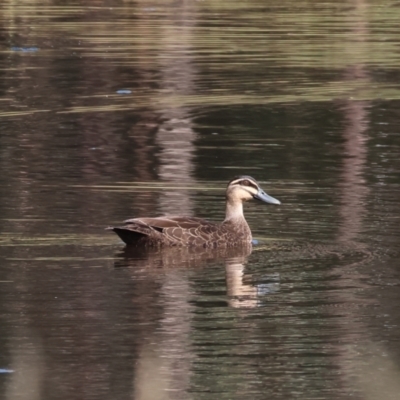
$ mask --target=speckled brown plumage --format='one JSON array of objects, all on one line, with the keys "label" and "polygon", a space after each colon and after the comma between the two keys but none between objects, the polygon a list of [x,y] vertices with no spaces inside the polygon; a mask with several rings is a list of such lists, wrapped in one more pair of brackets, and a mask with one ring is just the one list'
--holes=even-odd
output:
[{"label": "speckled brown plumage", "polygon": [[161,246],[216,247],[230,247],[240,244],[251,243],[252,239],[251,231],[244,217],[242,203],[253,198],[258,199],[267,203],[280,204],[279,201],[269,196],[262,190],[254,179],[248,176],[239,176],[229,182],[226,192],[226,218],[222,223],[218,224],[210,222],[204,219],[193,217],[171,216],[152,218],[138,218],[126,220],[122,226],[107,228],[113,230],[128,246]]}]

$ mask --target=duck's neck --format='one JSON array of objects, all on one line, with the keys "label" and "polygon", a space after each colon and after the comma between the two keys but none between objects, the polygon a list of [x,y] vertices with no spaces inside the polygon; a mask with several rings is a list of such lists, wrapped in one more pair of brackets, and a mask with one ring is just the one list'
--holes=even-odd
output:
[{"label": "duck's neck", "polygon": [[243,208],[243,204],[241,201],[237,202],[233,202],[228,200],[226,204],[226,210],[225,221],[232,220],[244,220]]}]

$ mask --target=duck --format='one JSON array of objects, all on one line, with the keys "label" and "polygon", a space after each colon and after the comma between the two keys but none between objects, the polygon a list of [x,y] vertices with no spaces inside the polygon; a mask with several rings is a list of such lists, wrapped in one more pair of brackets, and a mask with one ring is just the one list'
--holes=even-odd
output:
[{"label": "duck", "polygon": [[105,228],[115,232],[126,245],[132,247],[154,247],[167,246],[215,248],[222,247],[232,247],[240,245],[248,245],[252,243],[252,233],[243,213],[243,202],[255,199],[267,204],[280,205],[280,201],[269,195],[263,190],[253,177],[245,175],[240,175],[230,180],[226,188],[226,204],[225,219],[220,223],[215,223],[198,217],[176,216],[149,217],[129,219],[124,221],[122,226]]}]

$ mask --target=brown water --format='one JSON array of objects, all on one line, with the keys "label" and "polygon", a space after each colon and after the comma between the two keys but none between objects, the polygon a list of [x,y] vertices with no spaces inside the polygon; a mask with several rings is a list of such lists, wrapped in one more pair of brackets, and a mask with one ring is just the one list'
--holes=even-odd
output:
[{"label": "brown water", "polygon": [[[400,5],[392,1],[272,2],[253,0],[243,2],[187,1],[92,1],[85,6],[78,2],[4,0],[0,5],[0,221],[0,399],[196,399],[399,399],[400,387],[399,300],[400,145],[399,118],[400,96]],[[126,252],[116,236],[102,229],[129,217],[177,213],[223,220],[225,186],[229,179],[240,172],[256,177],[269,194],[283,201],[279,208],[253,203],[245,205],[247,219],[259,243],[251,251],[209,252],[180,249],[151,252]]]}]

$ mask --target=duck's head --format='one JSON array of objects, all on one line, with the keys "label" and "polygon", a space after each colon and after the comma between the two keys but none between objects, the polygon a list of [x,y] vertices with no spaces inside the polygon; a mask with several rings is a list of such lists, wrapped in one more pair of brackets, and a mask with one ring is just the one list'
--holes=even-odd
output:
[{"label": "duck's head", "polygon": [[237,176],[231,180],[228,184],[226,194],[228,201],[237,202],[242,202],[247,201],[252,199],[256,199],[266,203],[280,205],[280,201],[265,193],[259,185],[255,179],[249,176],[244,175],[242,176]]}]

